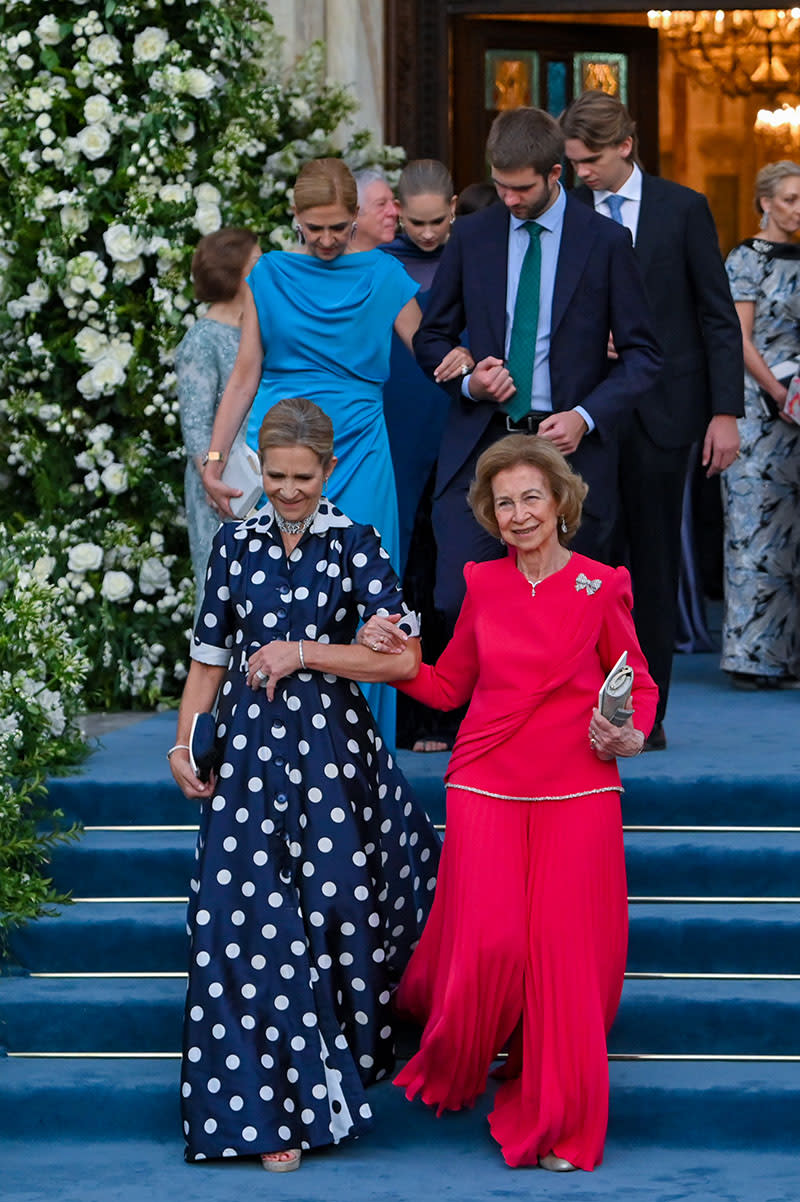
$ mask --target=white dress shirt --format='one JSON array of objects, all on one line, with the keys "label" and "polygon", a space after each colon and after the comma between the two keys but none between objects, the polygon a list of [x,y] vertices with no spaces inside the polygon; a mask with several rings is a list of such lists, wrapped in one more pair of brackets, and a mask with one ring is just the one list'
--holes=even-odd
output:
[{"label": "white dress shirt", "polygon": [[[630,176],[615,194],[623,200],[621,211],[622,222],[630,232],[635,246],[640,211],[642,190],[642,171],[634,162]],[[611,218],[610,210],[606,200],[612,193],[605,191],[593,191],[594,205],[595,211],[606,217]]]}]

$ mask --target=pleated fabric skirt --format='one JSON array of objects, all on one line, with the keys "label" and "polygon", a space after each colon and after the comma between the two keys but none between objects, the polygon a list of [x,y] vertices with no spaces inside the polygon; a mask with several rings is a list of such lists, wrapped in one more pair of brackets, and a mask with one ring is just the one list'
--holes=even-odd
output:
[{"label": "pleated fabric skirt", "polygon": [[615,791],[554,802],[505,801],[450,788],[445,843],[433,908],[421,939],[399,986],[395,1004],[424,1027],[420,1049],[395,1079],[410,1100],[418,1095],[440,1113],[472,1105],[486,1086],[491,1063],[510,1040],[509,1057],[489,1121],[508,1166],[535,1165],[538,1157],[551,1151],[588,1171],[601,1162],[608,1119],[609,1080],[606,1039],[618,1007],[624,977],[628,927],[627,892],[619,795]]}]

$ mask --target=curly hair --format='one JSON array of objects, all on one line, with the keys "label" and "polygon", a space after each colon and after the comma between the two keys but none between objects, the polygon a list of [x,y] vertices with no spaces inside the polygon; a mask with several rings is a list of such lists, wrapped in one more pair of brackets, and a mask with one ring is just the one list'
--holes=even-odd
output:
[{"label": "curly hair", "polygon": [[583,502],[588,491],[588,486],[551,442],[540,437],[521,434],[512,434],[499,440],[482,453],[477,462],[476,475],[469,489],[468,502],[476,519],[485,530],[496,538],[501,538],[495,512],[493,481],[499,472],[521,465],[534,467],[541,471],[547,481],[556,504],[559,518],[563,518],[567,528],[563,533],[559,520],[558,539],[566,547],[580,526]]}]

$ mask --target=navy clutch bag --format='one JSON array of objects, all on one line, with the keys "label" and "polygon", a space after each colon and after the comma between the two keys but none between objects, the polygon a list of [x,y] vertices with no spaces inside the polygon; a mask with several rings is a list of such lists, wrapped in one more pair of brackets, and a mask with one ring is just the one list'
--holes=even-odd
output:
[{"label": "navy clutch bag", "polygon": [[215,715],[209,712],[202,712],[194,714],[189,741],[189,753],[191,766],[197,777],[204,782],[208,780],[212,771],[217,771],[221,762],[221,752],[217,744]]}]

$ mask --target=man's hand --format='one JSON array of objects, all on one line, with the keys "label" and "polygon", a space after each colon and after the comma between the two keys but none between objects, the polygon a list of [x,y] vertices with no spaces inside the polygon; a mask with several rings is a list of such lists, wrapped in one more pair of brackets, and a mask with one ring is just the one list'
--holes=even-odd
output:
[{"label": "man's hand", "polygon": [[702,465],[708,469],[706,473],[708,477],[718,474],[730,466],[738,456],[740,443],[737,420],[733,415],[717,414],[709,422],[704,441],[702,455]]},{"label": "man's hand", "polygon": [[502,359],[489,356],[476,364],[469,379],[469,393],[475,400],[486,400],[501,404],[507,401],[515,394],[516,390],[513,380]]},{"label": "man's hand", "polygon": [[561,412],[554,413],[543,421],[538,428],[538,435],[554,443],[555,447],[563,454],[571,454],[576,450],[588,428],[587,424],[582,416],[574,410],[569,410]]}]

